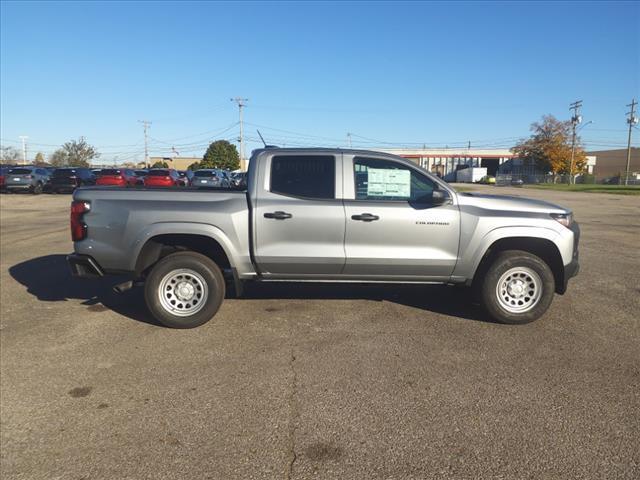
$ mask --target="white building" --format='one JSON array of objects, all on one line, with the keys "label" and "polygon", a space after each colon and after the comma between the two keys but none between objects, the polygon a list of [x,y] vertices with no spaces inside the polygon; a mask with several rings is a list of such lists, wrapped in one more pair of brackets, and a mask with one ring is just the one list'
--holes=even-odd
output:
[{"label": "white building", "polygon": [[476,149],[472,148],[450,149],[429,149],[377,149],[376,150],[393,154],[409,159],[413,161],[429,171],[436,174],[449,181],[455,181],[455,173],[459,166],[466,165],[473,167],[486,167],[488,175],[496,176],[499,165],[515,157],[513,153],[508,149]]}]

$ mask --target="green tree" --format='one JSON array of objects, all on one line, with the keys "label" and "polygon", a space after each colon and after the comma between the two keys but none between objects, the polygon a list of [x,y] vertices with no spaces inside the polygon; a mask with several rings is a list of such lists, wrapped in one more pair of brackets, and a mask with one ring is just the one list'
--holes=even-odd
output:
[{"label": "green tree", "polygon": [[87,143],[84,137],[80,137],[79,140],[72,140],[63,144],[61,148],[57,149],[50,157],[50,163],[54,166],[68,166],[89,167],[92,160],[99,157],[100,155],[94,147]]},{"label": "green tree", "polygon": [[218,140],[210,144],[202,160],[198,166],[199,169],[208,168],[215,168],[231,170],[237,170],[240,166],[240,162],[238,152],[236,146],[225,140]]},{"label": "green tree", "polygon": [[13,164],[18,162],[21,158],[21,154],[16,148],[9,146],[5,147],[1,147],[0,156],[1,154],[1,160],[3,164]]},{"label": "green tree", "polygon": [[157,161],[150,167],[153,168],[169,168],[169,166],[167,162],[161,161]]},{"label": "green tree", "polygon": [[555,176],[559,174],[577,174],[582,172],[586,164],[586,154],[580,144],[580,138],[576,137],[573,169],[571,169],[571,122],[557,120],[553,115],[547,115],[539,122],[535,122],[531,126],[532,135],[527,139],[522,139],[512,150],[514,154],[530,164],[534,164],[546,172],[551,172]]}]

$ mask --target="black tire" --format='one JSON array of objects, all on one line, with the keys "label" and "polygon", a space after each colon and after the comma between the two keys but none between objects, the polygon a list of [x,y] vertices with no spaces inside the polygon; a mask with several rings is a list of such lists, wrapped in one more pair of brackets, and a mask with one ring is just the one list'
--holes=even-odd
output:
[{"label": "black tire", "polygon": [[33,194],[38,195],[42,193],[43,189],[43,184],[40,182],[39,182],[33,187],[32,192]]},{"label": "black tire", "polygon": [[[187,251],[174,253],[165,257],[155,264],[145,281],[145,302],[150,312],[162,325],[172,328],[193,328],[202,325],[210,320],[217,312],[225,296],[225,282],[220,268],[210,258],[195,252]],[[192,290],[192,296],[190,300],[184,301],[179,299],[178,285],[185,282]],[[193,293],[198,293],[197,289],[204,282],[200,291],[204,297],[199,305],[193,305],[189,308],[199,309],[192,314],[188,315],[188,302],[200,302],[200,297],[196,298]],[[176,312],[184,304],[182,315],[173,314],[165,305],[173,301],[176,306],[172,307]],[[183,275],[187,280],[174,279],[173,283],[167,282],[167,278]],[[166,282],[167,293],[163,291],[162,301],[159,293],[163,286]]]},{"label": "black tire", "polygon": [[[540,258],[528,252],[517,250],[508,250],[499,253],[484,275],[480,290],[482,303],[490,317],[499,322],[507,324],[524,324],[532,322],[541,317],[548,309],[552,302],[555,291],[555,283],[554,276],[549,266]],[[503,283],[499,290],[498,283]]]}]

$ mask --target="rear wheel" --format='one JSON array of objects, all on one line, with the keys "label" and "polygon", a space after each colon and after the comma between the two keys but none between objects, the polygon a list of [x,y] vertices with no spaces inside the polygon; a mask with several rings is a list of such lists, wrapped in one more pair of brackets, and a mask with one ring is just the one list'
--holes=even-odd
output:
[{"label": "rear wheel", "polygon": [[194,328],[207,322],[216,314],[225,296],[225,284],[223,276],[218,266],[209,258],[201,254],[193,252],[179,252],[166,256],[154,266],[145,283],[145,299],[147,306],[154,317],[165,326],[173,328]]},{"label": "rear wheel", "polygon": [[40,182],[38,182],[33,188],[33,194],[41,194],[43,190],[43,184]]},{"label": "rear wheel", "polygon": [[502,323],[513,324],[522,324],[534,321],[543,315],[552,303],[555,290],[555,282],[553,274],[548,265],[540,258],[527,252],[516,250],[509,250],[500,253],[486,272],[481,289],[482,302],[485,308],[492,318]]}]

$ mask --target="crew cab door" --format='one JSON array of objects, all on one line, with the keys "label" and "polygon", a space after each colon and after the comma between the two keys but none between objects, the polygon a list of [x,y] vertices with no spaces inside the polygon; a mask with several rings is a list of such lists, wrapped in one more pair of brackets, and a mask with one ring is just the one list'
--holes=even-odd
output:
[{"label": "crew cab door", "polygon": [[322,152],[317,154],[306,154],[285,153],[266,158],[264,167],[258,180],[257,198],[254,212],[255,244],[255,258],[258,268],[265,277],[270,276],[274,277],[327,276],[339,274],[344,267],[345,259],[344,245],[345,219],[344,207],[342,203],[342,156]]},{"label": "crew cab door", "polygon": [[456,263],[460,230],[459,211],[449,192],[417,168],[403,162],[385,158],[345,156],[344,161],[345,194],[346,231],[345,240],[346,264],[343,272],[345,276],[362,276],[372,278],[407,280],[446,280],[452,273]]}]

